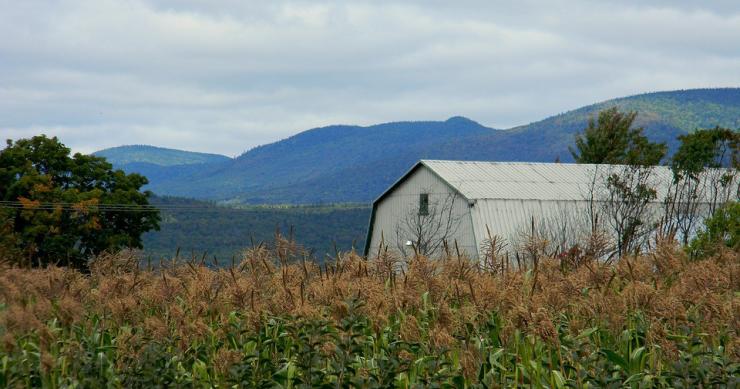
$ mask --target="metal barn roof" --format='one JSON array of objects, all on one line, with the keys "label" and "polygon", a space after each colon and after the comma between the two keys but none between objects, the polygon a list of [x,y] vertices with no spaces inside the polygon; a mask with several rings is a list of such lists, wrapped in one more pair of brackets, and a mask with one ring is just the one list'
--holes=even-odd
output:
[{"label": "metal barn roof", "polygon": [[[469,200],[486,199],[547,200],[584,200],[594,176],[594,172],[604,174],[619,165],[605,165],[558,163],[499,162],[421,160],[418,164],[426,166]],[[657,183],[670,183],[671,173],[667,167],[656,167],[653,176]],[[659,188],[659,196],[662,194]],[[660,187],[665,185],[655,185]]]},{"label": "metal barn roof", "polygon": [[[495,233],[510,239],[517,236],[522,223],[529,225],[532,215],[542,220],[549,218],[562,218],[565,213],[577,218],[589,196],[589,192],[596,186],[596,199],[604,195],[603,179],[612,173],[618,173],[627,167],[623,165],[607,165],[560,163],[496,162],[434,160],[420,160],[374,201],[365,249],[366,255],[369,250],[377,207],[383,199],[389,196],[419,169],[425,168],[470,202],[473,233],[477,242],[482,242],[488,226]],[[670,188],[673,177],[670,168],[663,166],[652,167],[648,185],[657,190],[657,196],[652,202],[659,207]],[[727,188],[740,191],[736,183],[731,183]],[[712,194],[708,191],[702,195],[709,201]],[[709,174],[721,173],[721,170],[711,170]]]}]

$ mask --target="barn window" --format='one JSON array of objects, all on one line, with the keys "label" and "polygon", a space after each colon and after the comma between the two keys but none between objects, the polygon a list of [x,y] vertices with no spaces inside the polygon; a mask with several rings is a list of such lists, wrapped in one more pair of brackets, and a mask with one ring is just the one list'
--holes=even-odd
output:
[{"label": "barn window", "polygon": [[425,193],[421,193],[419,199],[419,215],[421,216],[425,216],[429,214],[429,195]]}]

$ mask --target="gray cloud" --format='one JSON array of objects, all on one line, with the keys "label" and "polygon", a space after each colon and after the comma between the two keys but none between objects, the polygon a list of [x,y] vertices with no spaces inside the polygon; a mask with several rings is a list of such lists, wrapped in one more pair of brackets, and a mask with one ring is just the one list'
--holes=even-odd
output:
[{"label": "gray cloud", "polygon": [[336,123],[369,124],[394,120],[442,119],[462,114],[497,129],[518,125],[604,99],[655,90],[740,85],[740,8],[735,1],[705,2],[658,1],[649,4],[639,1],[498,2],[484,1],[457,2],[427,1],[403,2],[294,2],[109,1],[21,2],[0,0],[0,130],[3,138],[20,138],[43,132],[61,137],[70,147],[84,152],[122,144],[141,143],[234,155],[256,145],[280,139],[307,128]]}]

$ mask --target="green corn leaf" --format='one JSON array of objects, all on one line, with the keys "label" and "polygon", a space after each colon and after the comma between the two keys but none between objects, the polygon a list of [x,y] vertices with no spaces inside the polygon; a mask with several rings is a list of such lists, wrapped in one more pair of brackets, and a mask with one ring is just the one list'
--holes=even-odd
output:
[{"label": "green corn leaf", "polygon": [[552,370],[551,373],[551,381],[556,388],[564,388],[566,385],[566,381],[561,372],[556,370]]},{"label": "green corn leaf", "polygon": [[602,349],[602,352],[610,362],[618,366],[626,371],[630,369],[627,361],[623,357],[611,350],[607,349]]}]

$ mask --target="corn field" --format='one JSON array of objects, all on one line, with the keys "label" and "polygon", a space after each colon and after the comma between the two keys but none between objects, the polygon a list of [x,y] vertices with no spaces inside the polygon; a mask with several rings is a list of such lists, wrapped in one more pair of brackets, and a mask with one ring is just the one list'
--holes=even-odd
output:
[{"label": "corn field", "polygon": [[690,260],[680,247],[670,242],[660,243],[650,252],[611,263],[585,258],[576,263],[550,257],[513,267],[485,268],[455,253],[434,261],[417,256],[405,261],[388,254],[369,259],[345,252],[323,265],[308,261],[293,242],[279,240],[272,246],[261,245],[245,251],[240,262],[212,268],[195,259],[146,264],[129,252],[105,255],[94,260],[89,275],[63,268],[25,269],[7,266],[0,269],[0,387],[362,387],[554,387],[738,387],[740,383],[740,259],[738,253],[726,250],[700,260]]}]

